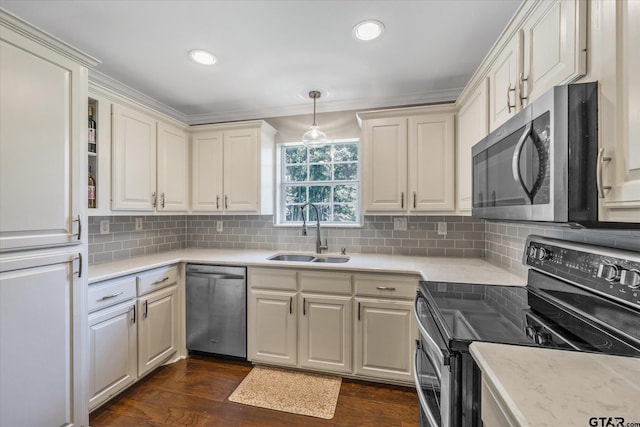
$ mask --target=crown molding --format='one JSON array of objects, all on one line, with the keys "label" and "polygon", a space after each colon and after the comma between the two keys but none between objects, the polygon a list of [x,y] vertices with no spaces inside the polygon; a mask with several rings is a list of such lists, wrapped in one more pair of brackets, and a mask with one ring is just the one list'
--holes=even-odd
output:
[{"label": "crown molding", "polygon": [[140,104],[184,123],[190,124],[188,120],[188,116],[177,110],[115,79],[92,68],[89,72],[89,81],[130,99]]},{"label": "crown molding", "polygon": [[0,7],[0,26],[10,29],[24,37],[49,49],[88,68],[94,67],[102,62],[99,60],[57,38],[11,13]]}]

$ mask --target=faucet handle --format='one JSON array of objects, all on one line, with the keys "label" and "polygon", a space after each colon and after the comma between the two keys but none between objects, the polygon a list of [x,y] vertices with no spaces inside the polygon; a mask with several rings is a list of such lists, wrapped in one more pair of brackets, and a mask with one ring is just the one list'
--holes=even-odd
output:
[{"label": "faucet handle", "polygon": [[343,247],[341,249],[341,255],[346,255],[346,249],[347,248]]}]

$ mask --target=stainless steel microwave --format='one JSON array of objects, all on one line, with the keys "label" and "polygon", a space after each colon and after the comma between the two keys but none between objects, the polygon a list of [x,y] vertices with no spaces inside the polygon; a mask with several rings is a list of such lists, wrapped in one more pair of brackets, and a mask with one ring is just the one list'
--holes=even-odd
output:
[{"label": "stainless steel microwave", "polygon": [[598,82],[556,86],[534,101],[504,124],[472,147],[472,215],[479,218],[494,219],[569,223],[587,227],[598,225],[597,163],[598,151]]}]

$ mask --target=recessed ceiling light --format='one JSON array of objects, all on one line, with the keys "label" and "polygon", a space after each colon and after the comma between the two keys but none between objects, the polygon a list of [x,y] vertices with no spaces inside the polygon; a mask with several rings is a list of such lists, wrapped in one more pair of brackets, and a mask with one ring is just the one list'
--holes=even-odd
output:
[{"label": "recessed ceiling light", "polygon": [[357,39],[365,41],[373,40],[381,36],[384,30],[384,26],[382,22],[375,20],[366,20],[356,25],[353,30],[353,36]]},{"label": "recessed ceiling light", "polygon": [[216,64],[217,60],[215,56],[209,52],[202,50],[195,49],[189,51],[189,55],[192,60],[200,64],[207,65],[211,65]]}]

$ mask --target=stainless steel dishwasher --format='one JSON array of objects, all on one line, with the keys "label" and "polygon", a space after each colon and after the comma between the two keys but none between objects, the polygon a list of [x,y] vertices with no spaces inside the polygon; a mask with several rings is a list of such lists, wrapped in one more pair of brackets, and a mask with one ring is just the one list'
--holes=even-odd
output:
[{"label": "stainless steel dishwasher", "polygon": [[186,269],[186,349],[229,356],[246,359],[246,267],[237,267],[188,264]]}]

